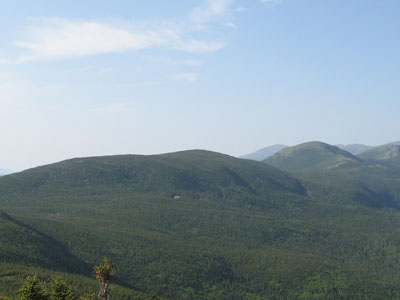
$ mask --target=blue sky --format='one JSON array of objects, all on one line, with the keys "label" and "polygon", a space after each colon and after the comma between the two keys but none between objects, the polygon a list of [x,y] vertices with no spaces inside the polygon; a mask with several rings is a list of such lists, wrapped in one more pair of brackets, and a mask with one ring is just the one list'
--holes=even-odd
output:
[{"label": "blue sky", "polygon": [[272,144],[280,143],[292,145],[311,140],[319,140],[331,143],[360,143],[376,145],[400,139],[399,113],[400,79],[400,2],[396,0],[375,1],[365,0],[190,0],[106,1],[96,0],[74,1],[16,0],[2,2],[0,13],[0,122],[1,130],[0,167],[18,170],[79,156],[134,153],[150,154],[201,148],[236,155],[244,154]]}]

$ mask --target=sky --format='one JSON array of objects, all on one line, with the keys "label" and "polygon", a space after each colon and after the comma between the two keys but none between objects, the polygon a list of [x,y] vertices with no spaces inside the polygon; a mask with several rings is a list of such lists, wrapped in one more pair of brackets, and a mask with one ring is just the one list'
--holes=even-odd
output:
[{"label": "sky", "polygon": [[149,0],[145,1],[123,0],[57,0],[0,0],[0,167],[17,171],[74,157],[121,154],[155,154],[191,149],[205,149],[237,156],[274,144],[294,145],[303,142],[317,140],[333,144],[359,143],[377,145],[400,140],[400,33],[400,0],[342,0]]}]

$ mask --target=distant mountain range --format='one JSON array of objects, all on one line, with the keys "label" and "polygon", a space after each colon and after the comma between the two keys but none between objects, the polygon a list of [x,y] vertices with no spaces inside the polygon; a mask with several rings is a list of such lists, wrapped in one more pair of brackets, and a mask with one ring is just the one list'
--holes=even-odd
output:
[{"label": "distant mountain range", "polygon": [[[263,148],[252,153],[241,156],[239,157],[245,159],[249,159],[258,161],[262,161],[278,152],[283,149],[289,146],[285,145],[278,144]],[[354,155],[360,154],[366,151],[381,146],[369,146],[361,144],[350,144],[346,145],[342,144],[337,144],[336,147],[340,148],[349,152]],[[383,146],[388,145],[400,145],[400,141],[384,144]]]},{"label": "distant mountain range", "polygon": [[0,177],[0,294],[12,297],[26,276],[38,272],[41,278],[62,277],[74,282],[81,291],[87,291],[88,286],[94,287],[92,266],[101,262],[104,256],[110,257],[117,268],[118,287],[112,288],[113,299],[128,299],[149,300],[154,292],[165,300],[182,300],[191,299],[208,300],[299,299],[398,299],[400,287],[400,171],[399,166],[400,146],[395,143],[369,149],[357,155],[333,145],[315,141],[289,147],[278,145],[269,152],[275,154],[261,161],[235,158],[224,154],[201,150],[194,150],[158,155],[125,155],[77,158]]},{"label": "distant mountain range", "polygon": [[[325,186],[326,190],[317,197],[323,199],[328,195],[334,190],[338,188],[342,190],[335,192],[339,194],[343,192],[357,201],[371,207],[391,207],[400,210],[400,146],[392,144],[373,148],[362,153],[356,156],[338,147],[319,142],[310,142],[287,148],[262,161],[270,165],[297,175],[298,179],[302,178],[301,182],[307,182],[320,185],[318,191],[323,191]],[[341,197],[336,197],[335,202]]]},{"label": "distant mountain range", "polygon": [[353,155],[357,155],[361,153],[370,149],[374,148],[373,146],[369,146],[361,144],[351,144],[347,145],[337,144],[339,145],[334,145],[336,146],[353,154]]},{"label": "distant mountain range", "polygon": [[346,151],[335,146],[320,142],[309,142],[292,147],[288,147],[283,149],[277,153],[262,161],[270,165],[285,171],[294,172],[308,170],[329,168],[339,166],[344,163],[353,162],[360,162],[359,158]]},{"label": "distant mountain range", "polygon": [[365,160],[373,162],[382,164],[389,167],[400,170],[400,146],[395,143],[382,146],[373,148],[360,154],[359,157]]},{"label": "distant mountain range", "polygon": [[344,147],[335,146],[320,142],[308,142],[292,147],[287,147],[262,161],[264,162],[285,171],[292,172],[315,170],[324,170],[333,169],[341,167],[357,166],[357,167],[369,165],[371,168],[372,164],[378,164],[382,167],[387,167],[393,170],[400,170],[400,146],[397,142],[375,147],[370,147],[356,156],[345,150]]},{"label": "distant mountain range", "polygon": [[288,146],[284,145],[276,144],[278,145],[274,145],[263,148],[253,153],[252,153],[239,157],[245,159],[249,159],[259,161],[261,161],[273,155]]}]

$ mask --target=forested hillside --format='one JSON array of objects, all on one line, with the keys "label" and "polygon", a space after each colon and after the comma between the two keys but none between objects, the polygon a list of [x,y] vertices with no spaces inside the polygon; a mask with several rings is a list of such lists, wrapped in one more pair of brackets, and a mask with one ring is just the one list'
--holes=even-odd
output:
[{"label": "forested hillside", "polygon": [[396,170],[400,172],[400,146],[395,144],[390,144],[383,146],[377,147],[365,152],[360,154],[359,157],[365,160],[380,164]]},{"label": "forested hillside", "polygon": [[360,160],[359,158],[346,151],[334,146],[325,143],[317,142],[310,142],[291,147],[285,148],[274,155],[264,160],[266,164],[273,166],[285,171],[294,172],[310,170],[318,170],[335,167],[339,166],[343,164],[348,164],[349,162],[357,164]]},{"label": "forested hillside", "polygon": [[[318,173],[318,181],[309,173],[296,173],[296,177],[260,162],[239,159],[208,151],[188,151],[154,156],[124,156],[81,158],[33,169],[0,178],[0,204],[3,211],[0,226],[1,238],[13,247],[0,247],[0,255],[3,259],[0,277],[20,282],[28,272],[38,269],[44,278],[58,271],[72,278],[92,278],[91,267],[101,261],[104,256],[110,257],[117,269],[118,283],[126,288],[125,299],[138,292],[149,295],[153,293],[171,300],[190,299],[246,300],[263,299],[399,299],[400,289],[400,225],[398,184],[400,178],[393,170],[390,174],[382,167],[371,170],[375,177],[364,177],[357,173],[340,173],[331,176]],[[383,181],[391,198],[385,199],[374,189],[373,205],[369,205],[369,194],[357,194],[359,186],[355,185],[367,178],[364,185],[371,191],[375,178],[381,178],[382,174],[389,177]],[[15,296],[9,288],[0,287],[0,292]],[[357,166],[362,160],[348,156]],[[18,243],[32,245],[17,250]],[[353,179],[349,183],[343,174]]]}]

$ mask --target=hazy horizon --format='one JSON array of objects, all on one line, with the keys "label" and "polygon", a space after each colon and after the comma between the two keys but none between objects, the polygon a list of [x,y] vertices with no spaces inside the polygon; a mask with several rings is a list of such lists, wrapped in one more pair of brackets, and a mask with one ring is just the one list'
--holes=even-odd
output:
[{"label": "hazy horizon", "polygon": [[[77,158],[94,157],[108,156],[119,155],[159,155],[164,154],[184,151],[199,150],[211,151],[234,156],[240,158],[247,155],[252,154],[259,151],[269,147],[277,145],[276,143],[271,145],[267,145],[249,152],[237,155],[234,155],[227,153],[214,150],[202,148],[180,149],[173,151],[166,152],[146,153],[112,153],[106,154],[108,153],[93,155],[79,156],[67,157],[57,160],[53,161],[49,161],[39,165],[32,165],[26,168],[16,169],[4,168],[0,168],[0,175],[6,175],[12,173],[19,172],[28,169],[38,167],[45,165],[56,163],[66,160]],[[353,143],[351,144],[334,144],[328,143],[324,141],[318,141],[316,142],[321,142],[337,146],[340,145],[344,146],[351,145],[364,145],[364,144]],[[305,141],[301,143],[292,145],[285,145],[288,147],[292,147],[304,143],[316,141],[316,140],[312,140],[308,141]],[[380,146],[394,142],[399,142],[397,141],[393,141],[391,142],[378,145],[366,145],[364,146],[369,146],[373,147]]]},{"label": "hazy horizon", "polygon": [[400,140],[400,129],[398,125],[400,65],[400,44],[398,35],[400,2],[393,0],[382,2],[371,1],[267,0],[119,1],[40,1],[32,2],[17,1],[4,3],[0,12],[0,125],[2,129],[0,156],[0,168],[16,171],[75,157],[121,154],[153,154],[195,149],[203,149],[240,156],[274,144],[294,145],[315,140],[333,144],[362,144],[374,146]]}]

